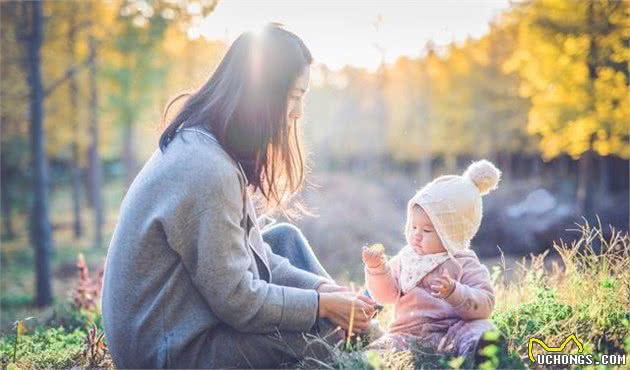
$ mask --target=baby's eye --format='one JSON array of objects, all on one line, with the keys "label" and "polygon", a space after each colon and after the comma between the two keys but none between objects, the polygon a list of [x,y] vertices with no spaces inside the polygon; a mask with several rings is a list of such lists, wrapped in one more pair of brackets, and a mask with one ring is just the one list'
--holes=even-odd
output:
[{"label": "baby's eye", "polygon": [[429,233],[433,231],[429,229],[424,229],[423,231]]}]

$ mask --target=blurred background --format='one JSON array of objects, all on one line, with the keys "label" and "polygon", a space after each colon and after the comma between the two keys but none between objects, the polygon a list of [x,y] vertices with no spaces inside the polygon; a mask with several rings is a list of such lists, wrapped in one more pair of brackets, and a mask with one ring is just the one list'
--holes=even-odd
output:
[{"label": "blurred background", "polygon": [[316,59],[301,127],[309,156],[311,183],[300,195],[314,216],[292,221],[301,227],[324,265],[339,281],[363,284],[360,250],[364,244],[383,243],[390,256],[402,248],[406,201],[435,175],[461,173],[471,161],[484,158],[494,161],[504,174],[499,189],[484,198],[484,221],[472,246],[488,266],[501,262],[501,252],[508,265],[529,254],[552,250],[554,241],[576,239],[575,224],[586,220],[626,231],[629,227],[630,98],[628,61],[630,54],[629,2],[576,0],[484,1],[253,2],[201,0],[112,0],[86,1],[0,2],[1,234],[0,308],[2,329],[26,308],[46,307],[67,297],[71,280],[75,278],[77,253],[84,253],[89,268],[96,272],[102,266],[127,186],[157,146],[164,106],[177,93],[199,87],[210,75],[228,46],[242,31],[253,30],[270,21],[281,22],[304,39]]}]

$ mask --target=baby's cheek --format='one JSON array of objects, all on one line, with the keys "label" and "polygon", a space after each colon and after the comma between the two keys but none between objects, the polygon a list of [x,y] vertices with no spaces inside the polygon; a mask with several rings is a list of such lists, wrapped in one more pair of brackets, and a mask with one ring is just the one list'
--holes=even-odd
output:
[{"label": "baby's cheek", "polygon": [[444,246],[441,242],[439,238],[436,235],[435,240],[436,248],[437,248],[445,252],[446,250]]}]

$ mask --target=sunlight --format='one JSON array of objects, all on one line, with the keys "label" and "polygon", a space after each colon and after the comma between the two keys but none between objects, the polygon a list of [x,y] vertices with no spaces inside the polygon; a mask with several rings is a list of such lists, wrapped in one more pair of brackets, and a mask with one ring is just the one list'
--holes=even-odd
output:
[{"label": "sunlight", "polygon": [[630,119],[627,32],[628,1],[525,0],[337,0],[180,0],[0,1],[0,361],[2,369],[149,368],[481,368],[512,369],[568,367],[626,368],[630,303],[630,143],[627,130]]},{"label": "sunlight", "polygon": [[489,22],[502,10],[509,6],[508,0],[458,2],[448,1],[403,2],[397,1],[372,1],[363,3],[358,8],[355,2],[341,1],[324,5],[320,2],[310,1],[294,2],[271,1],[253,11],[251,2],[241,1],[230,1],[220,2],[215,10],[200,24],[200,34],[209,39],[218,39],[231,42],[242,32],[256,29],[267,22],[279,22],[303,38],[312,51],[317,63],[322,63],[335,70],[347,65],[352,65],[373,71],[377,69],[383,59],[389,64],[402,55],[413,57],[421,56],[424,45],[430,40],[440,47],[452,42],[462,42],[468,37],[478,37],[487,32]]}]

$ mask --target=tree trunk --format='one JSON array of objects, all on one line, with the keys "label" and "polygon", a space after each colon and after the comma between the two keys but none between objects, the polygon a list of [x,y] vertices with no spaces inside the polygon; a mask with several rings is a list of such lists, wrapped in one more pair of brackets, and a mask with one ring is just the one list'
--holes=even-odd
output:
[{"label": "tree trunk", "polygon": [[431,159],[428,153],[425,152],[421,161],[419,169],[419,173],[422,183],[427,183],[427,182],[431,181],[432,167]]},{"label": "tree trunk", "polygon": [[553,173],[549,177],[558,182],[559,186],[559,192],[564,198],[569,199],[575,194],[575,181],[574,176],[571,171],[571,158],[567,155],[561,154],[554,160],[552,168]]},{"label": "tree trunk", "polygon": [[[424,140],[425,145],[420,145],[421,149],[420,176],[422,183],[429,183],[432,179],[432,154],[430,145],[431,141],[431,137],[430,122],[431,117],[430,108],[427,104],[423,110],[420,113],[423,120],[422,124],[425,135],[423,140]],[[429,91],[428,96],[427,101],[429,101],[430,95]]]},{"label": "tree trunk", "polygon": [[570,176],[570,159],[571,158],[566,155],[560,155],[557,159],[557,172],[560,177],[563,181],[570,181],[569,174]]},{"label": "tree trunk", "polygon": [[[70,104],[71,116],[74,121],[73,134],[74,132],[72,147],[72,193],[73,215],[73,230],[74,238],[77,239],[82,236],[82,226],[80,202],[81,182],[81,173],[79,153],[80,121],[78,115],[78,87],[76,75],[72,75],[69,80],[70,100]],[[68,34],[68,47],[71,61],[76,62],[76,24],[75,15],[73,12]]]},{"label": "tree trunk", "polygon": [[456,173],[457,169],[457,163],[456,154],[449,152],[444,154],[444,165],[446,173]]},{"label": "tree trunk", "polygon": [[517,179],[521,178],[521,163],[523,154],[522,153],[512,154],[511,166],[512,170],[512,179]]},{"label": "tree trunk", "polygon": [[[377,74],[378,81],[375,96],[375,110],[374,115],[377,125],[376,131],[377,139],[387,137],[387,123],[389,119],[389,114],[388,107],[385,95],[385,88],[387,81],[386,68],[383,60]],[[368,153],[375,153],[374,158],[369,158],[370,162],[370,165],[374,166],[373,170],[381,173],[384,167],[383,158],[386,151],[385,140],[376,140],[380,143],[375,151],[369,150]]]},{"label": "tree trunk", "polygon": [[89,191],[93,206],[94,218],[94,241],[93,246],[99,249],[102,245],[102,229],[104,221],[102,194],[102,166],[98,150],[99,138],[98,115],[97,67],[96,54],[96,41],[93,32],[94,23],[88,36],[89,59],[90,61],[88,69],[89,99],[89,130],[90,142],[88,151],[89,163]]},{"label": "tree trunk", "polygon": [[92,195],[90,185],[92,182],[92,176],[93,172],[92,167],[90,160],[90,156],[89,152],[90,148],[88,145],[87,152],[87,163],[86,176],[81,177],[81,183],[84,191],[86,204],[87,208],[93,209],[94,205],[94,200],[93,202]]},{"label": "tree trunk", "polygon": [[[6,154],[0,152],[0,179],[3,179],[0,182],[0,207],[2,214],[4,233],[1,238],[10,239],[16,238],[13,226],[12,212],[13,200],[11,197],[11,189],[14,185],[11,177],[9,173],[10,169],[8,168]],[[3,16],[12,19],[18,19],[18,3],[4,3],[2,8]],[[0,138],[4,136],[7,129],[8,121],[5,111],[0,111]],[[25,23],[14,22],[15,34],[18,40],[22,33],[22,29]],[[4,72],[5,68],[3,64],[0,68]],[[5,52],[3,47],[0,52]],[[6,149],[5,153],[10,152]]]},{"label": "tree trunk", "polygon": [[[590,201],[592,197],[591,185],[592,183],[590,174],[592,167],[592,160],[593,152],[591,151],[593,139],[592,134],[589,140],[589,145],[587,151],[583,153],[580,159],[579,166],[577,197],[577,201],[579,209],[582,215],[586,216],[591,210],[591,206]],[[587,16],[589,39],[589,48],[587,58],[587,63],[589,74],[588,88],[589,100],[589,113],[594,112],[595,108],[594,105],[595,99],[594,88],[594,84],[597,78],[597,50],[596,37],[594,29],[594,2],[588,2]]]},{"label": "tree trunk", "polygon": [[72,144],[72,193],[73,215],[73,234],[75,239],[79,239],[83,234],[83,230],[81,214],[81,206],[80,208],[81,200],[81,169],[79,165],[79,150],[78,145],[76,142]]},{"label": "tree trunk", "polygon": [[126,185],[128,189],[135,177],[136,173],[136,162],[134,146],[135,139],[133,123],[131,121],[127,121],[124,125],[123,132],[123,159],[125,171],[126,181]]},{"label": "tree trunk", "polygon": [[543,165],[542,161],[539,157],[535,156],[531,158],[532,162],[532,175],[536,180],[541,181],[543,176],[542,165]]},{"label": "tree trunk", "polygon": [[3,180],[0,186],[0,199],[3,223],[4,232],[2,236],[4,239],[8,239],[10,240],[15,238],[15,234],[13,226],[12,217],[12,213],[10,191],[8,181],[9,177],[7,171],[5,162],[0,157],[0,176]]},{"label": "tree trunk", "polygon": [[590,187],[591,181],[592,154],[590,151],[583,153],[579,161],[578,181],[577,196],[577,203],[579,208],[580,214],[585,215],[590,211],[591,185]]},{"label": "tree trunk", "polygon": [[492,139],[491,142],[489,151],[489,155],[488,155],[492,163],[499,164],[500,162],[500,157],[501,157],[499,152],[494,146],[492,143]]},{"label": "tree trunk", "polygon": [[501,177],[503,181],[508,181],[512,178],[511,157],[511,153],[507,150],[497,152],[497,162],[499,165],[502,173]]},{"label": "tree trunk", "polygon": [[51,236],[51,227],[48,214],[48,172],[47,155],[45,149],[44,115],[43,108],[44,93],[42,84],[40,52],[43,40],[43,29],[42,2],[24,2],[23,6],[26,18],[30,18],[29,34],[27,39],[28,71],[28,76],[30,91],[30,140],[32,160],[33,182],[33,204],[30,217],[30,239],[35,251],[36,291],[35,304],[40,307],[52,304],[52,293],[50,263],[50,255],[53,248]]},{"label": "tree trunk", "polygon": [[610,190],[610,164],[608,156],[598,156],[599,163],[600,175],[598,187],[601,194],[606,195]]}]

